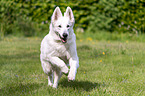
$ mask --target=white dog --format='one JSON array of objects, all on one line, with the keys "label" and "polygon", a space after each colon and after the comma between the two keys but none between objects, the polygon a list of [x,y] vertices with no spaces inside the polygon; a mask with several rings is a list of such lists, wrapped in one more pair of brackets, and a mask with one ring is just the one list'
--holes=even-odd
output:
[{"label": "white dog", "polygon": [[[68,79],[69,80],[75,80],[76,72],[77,74],[77,69],[79,66],[79,60],[77,55],[76,44],[75,39],[76,41],[76,37],[74,33],[73,28],[75,22],[73,13],[70,7],[67,7],[65,14],[63,16],[59,8],[60,7],[56,7],[52,16],[51,19],[50,29],[49,34],[47,34],[44,38],[41,43],[41,52],[40,57],[42,66],[44,71],[48,76],[48,85],[50,86],[54,86],[52,87],[57,88],[59,79],[61,78],[62,74],[63,73],[67,74],[69,70]],[[70,67],[70,71],[68,68],[66,64],[68,64],[69,62]],[[54,84],[53,81],[53,73],[55,78],[54,79]]]}]

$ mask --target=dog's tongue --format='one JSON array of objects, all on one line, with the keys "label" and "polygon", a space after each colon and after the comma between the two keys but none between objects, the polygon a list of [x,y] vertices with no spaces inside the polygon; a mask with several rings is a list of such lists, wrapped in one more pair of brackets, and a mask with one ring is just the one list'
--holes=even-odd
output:
[{"label": "dog's tongue", "polygon": [[65,42],[66,44],[67,40],[66,38],[62,38],[61,40],[64,44]]}]

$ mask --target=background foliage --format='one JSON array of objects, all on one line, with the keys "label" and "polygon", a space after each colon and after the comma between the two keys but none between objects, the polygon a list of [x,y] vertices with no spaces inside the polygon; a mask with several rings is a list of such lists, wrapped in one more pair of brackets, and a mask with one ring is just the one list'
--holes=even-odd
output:
[{"label": "background foliage", "polygon": [[135,34],[144,33],[145,31],[145,1],[143,0],[78,0],[27,0],[1,0],[0,3],[0,23],[1,21],[0,32],[1,38],[8,34],[13,34],[17,35],[30,36],[39,35],[43,34],[48,33],[49,24],[50,22],[51,16],[56,6],[58,6],[61,8],[62,12],[65,12],[67,6],[70,6],[73,10],[75,17],[76,22],[75,27],[76,31],[81,32],[89,32],[96,33],[98,29],[99,30],[104,30],[112,32],[125,33],[130,33]]}]

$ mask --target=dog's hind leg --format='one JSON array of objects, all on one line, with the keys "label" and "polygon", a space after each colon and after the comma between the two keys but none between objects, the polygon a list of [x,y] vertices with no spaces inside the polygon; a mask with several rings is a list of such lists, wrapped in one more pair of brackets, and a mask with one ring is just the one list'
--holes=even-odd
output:
[{"label": "dog's hind leg", "polygon": [[53,84],[53,72],[50,74],[48,74],[48,86],[52,86]]},{"label": "dog's hind leg", "polygon": [[53,88],[57,88],[58,84],[59,81],[62,75],[62,73],[59,69],[55,71],[54,72],[54,81]]},{"label": "dog's hind leg", "polygon": [[41,62],[44,73],[46,73],[48,76],[48,86],[52,86],[53,84],[53,72],[52,67],[50,63],[42,59]]}]

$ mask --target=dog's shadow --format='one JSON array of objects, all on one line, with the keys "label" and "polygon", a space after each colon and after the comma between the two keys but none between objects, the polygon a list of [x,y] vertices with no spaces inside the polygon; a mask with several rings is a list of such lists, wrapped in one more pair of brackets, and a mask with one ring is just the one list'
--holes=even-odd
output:
[{"label": "dog's shadow", "polygon": [[95,83],[93,83],[89,81],[79,81],[77,80],[69,82],[67,79],[62,79],[64,80],[61,80],[59,84],[61,85],[59,86],[65,87],[69,87],[80,90],[81,89],[86,91],[90,91],[95,88],[98,88],[102,85],[98,83],[93,82]]}]

